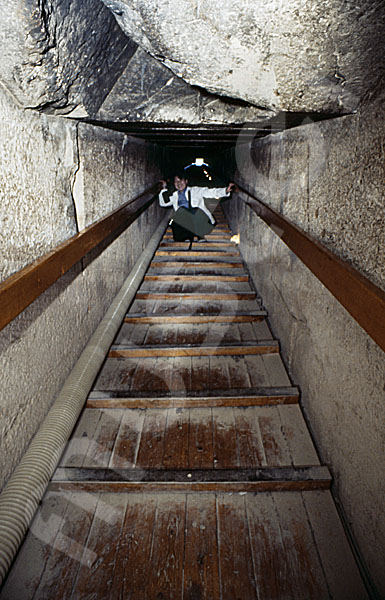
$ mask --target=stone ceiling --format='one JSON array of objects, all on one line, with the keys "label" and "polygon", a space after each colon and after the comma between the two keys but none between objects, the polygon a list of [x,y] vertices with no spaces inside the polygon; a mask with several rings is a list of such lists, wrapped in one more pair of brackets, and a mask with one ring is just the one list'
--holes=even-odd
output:
[{"label": "stone ceiling", "polygon": [[384,82],[385,9],[383,0],[363,0],[359,3],[348,0],[205,0],[60,0],[19,0],[13,3],[0,0],[0,26],[5,43],[0,61],[0,82],[22,107],[79,118],[145,135],[150,124],[156,124],[158,132],[167,128],[169,138],[187,129],[194,140],[217,133],[222,141],[236,133],[244,122],[258,123],[262,135],[271,126],[278,129],[284,114],[296,123],[295,115],[332,116],[356,111]]},{"label": "stone ceiling", "polygon": [[289,111],[315,111],[335,113],[354,111],[378,69],[373,59],[380,43],[383,50],[384,14],[379,20],[382,2],[370,1],[353,2],[337,0],[207,0],[103,0],[115,15],[118,22],[126,34],[156,59],[188,83],[230,98],[238,98],[258,106]]}]

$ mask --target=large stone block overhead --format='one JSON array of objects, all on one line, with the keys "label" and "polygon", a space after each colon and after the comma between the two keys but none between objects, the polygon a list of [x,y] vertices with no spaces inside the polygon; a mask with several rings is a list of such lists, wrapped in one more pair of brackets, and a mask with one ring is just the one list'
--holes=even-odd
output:
[{"label": "large stone block overhead", "polygon": [[338,113],[354,111],[368,92],[372,90],[384,74],[383,59],[385,32],[385,13],[381,0],[365,0],[360,2],[329,0],[322,2],[315,0],[254,0],[250,2],[243,0],[103,0],[128,36],[188,83],[203,88],[212,93],[242,99],[255,105],[275,110]]},{"label": "large stone block overhead", "polygon": [[138,47],[128,64],[101,106],[96,116],[97,120],[105,121],[132,122],[182,123],[194,125],[205,124],[225,125],[231,123],[242,123],[248,121],[262,121],[274,115],[273,111],[258,108],[245,102],[228,101],[203,89],[191,86],[144,50]]},{"label": "large stone block overhead", "polygon": [[109,121],[176,122],[191,124],[222,124],[264,120],[280,111],[336,114],[354,111],[381,86],[384,79],[385,12],[380,0],[358,2],[329,0],[322,3],[312,0],[273,0],[269,2],[238,0],[43,0],[18,0],[15,4],[0,0],[0,31],[5,42],[0,61],[0,81],[20,106],[52,113]]},{"label": "large stone block overhead", "polygon": [[271,111],[259,109],[246,103],[230,102],[202,89],[194,88],[135,43],[119,26],[110,10],[99,0],[20,0],[12,5],[0,0],[0,31],[5,43],[0,61],[0,81],[21,107],[79,118],[86,117],[98,120],[117,121],[179,122],[188,124],[240,122],[265,118],[271,116]]},{"label": "large stone block overhead", "polygon": [[0,33],[3,40],[0,62],[0,81],[21,107],[41,110],[52,113],[79,116],[94,115],[125,67],[128,60],[137,47],[122,31],[109,11],[100,0],[19,0],[12,2],[0,1]]}]

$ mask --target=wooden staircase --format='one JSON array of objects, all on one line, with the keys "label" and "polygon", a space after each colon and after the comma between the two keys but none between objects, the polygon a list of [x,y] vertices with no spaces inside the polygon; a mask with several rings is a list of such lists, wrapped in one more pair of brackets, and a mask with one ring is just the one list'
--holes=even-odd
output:
[{"label": "wooden staircase", "polygon": [[278,341],[273,338],[267,322],[267,315],[249,277],[222,213],[216,210],[218,224],[206,243],[195,243],[188,253],[188,243],[174,244],[167,230],[101,371],[39,511],[0,596],[4,599],[91,599],[284,600],[361,599],[367,596],[329,491],[331,479],[328,467],[321,465],[300,409],[298,389],[291,383],[281,359]]}]

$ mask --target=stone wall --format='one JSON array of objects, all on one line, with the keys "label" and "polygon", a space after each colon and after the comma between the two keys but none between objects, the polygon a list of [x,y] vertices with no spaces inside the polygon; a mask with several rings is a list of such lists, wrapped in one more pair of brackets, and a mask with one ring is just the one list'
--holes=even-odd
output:
[{"label": "stone wall", "polygon": [[[161,156],[153,146],[118,133],[68,121],[60,117],[46,116],[16,108],[6,95],[0,94],[0,128],[2,143],[0,150],[0,217],[2,225],[0,237],[1,279],[5,278],[73,235],[80,229],[103,216],[159,179]],[[156,203],[102,253],[94,253],[73,268],[5,328],[0,333],[1,413],[0,436],[0,487],[4,484],[21,457],[76,360],[94,331],[164,213]]]},{"label": "stone wall", "polygon": [[[334,478],[334,488],[343,506],[362,554],[380,591],[385,594],[383,567],[385,531],[383,516],[383,500],[385,493],[383,470],[384,461],[385,373],[384,354],[325,288],[274,233],[244,204],[240,196],[224,205],[234,230],[240,233],[241,249],[269,314],[273,330],[281,342],[284,356],[293,382],[301,387],[303,409],[310,422],[321,457],[331,468]],[[384,136],[385,132],[383,103],[377,102],[361,114],[305,125],[265,139],[251,146],[238,146],[236,152],[238,171],[236,177],[254,191],[259,198],[282,213],[354,266],[376,284],[385,290]]]}]

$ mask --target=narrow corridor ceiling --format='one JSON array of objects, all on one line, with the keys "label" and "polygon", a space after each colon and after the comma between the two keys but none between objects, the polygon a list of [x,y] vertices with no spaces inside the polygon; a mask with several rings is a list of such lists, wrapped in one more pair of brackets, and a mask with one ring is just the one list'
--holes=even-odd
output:
[{"label": "narrow corridor ceiling", "polygon": [[89,123],[110,129],[114,129],[136,137],[169,147],[176,148],[194,147],[212,151],[222,150],[231,147],[236,144],[249,143],[252,139],[272,134],[313,121],[318,121],[328,117],[315,113],[282,113],[267,119],[239,124],[207,125],[195,125],[168,123],[124,122],[107,122],[84,119]]},{"label": "narrow corridor ceiling", "polygon": [[251,0],[20,0],[16,3],[7,3],[3,0],[0,4],[0,26],[5,43],[0,61],[0,82],[22,107],[84,120],[171,145],[191,144],[232,145],[247,122],[257,136],[300,124],[307,115],[313,119],[340,115],[356,111],[384,85],[385,5],[383,0],[364,0],[359,3],[348,0]]}]

